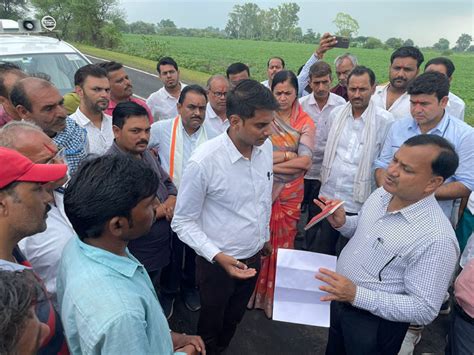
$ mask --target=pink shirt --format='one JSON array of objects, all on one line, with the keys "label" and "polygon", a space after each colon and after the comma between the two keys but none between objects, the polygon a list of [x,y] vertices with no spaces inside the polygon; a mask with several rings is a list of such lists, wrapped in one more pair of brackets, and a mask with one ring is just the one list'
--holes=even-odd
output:
[{"label": "pink shirt", "polygon": [[474,257],[466,264],[463,270],[457,278],[455,282],[455,296],[457,302],[461,307],[470,317],[474,318]]},{"label": "pink shirt", "polygon": [[[153,117],[149,108],[146,104],[145,101],[134,97],[131,97],[130,100],[131,101],[136,103],[140,105],[145,108],[148,114],[149,119],[151,124],[154,122]],[[106,115],[112,116],[112,113],[114,109],[117,105],[117,103],[112,100],[109,100],[109,104],[108,108],[104,111]]]}]

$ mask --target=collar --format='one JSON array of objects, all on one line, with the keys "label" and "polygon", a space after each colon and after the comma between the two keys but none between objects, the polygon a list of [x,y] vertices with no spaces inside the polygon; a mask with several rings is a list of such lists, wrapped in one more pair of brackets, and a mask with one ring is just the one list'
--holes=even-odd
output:
[{"label": "collar", "polygon": [[197,131],[190,135],[187,132],[184,127],[182,119],[180,115],[178,115],[179,119],[179,126],[182,131],[187,137],[194,138],[198,136],[203,128],[203,124],[201,124],[201,125]]},{"label": "collar", "polygon": [[[415,224],[427,214],[429,206],[433,205],[433,203],[437,204],[434,193],[416,202],[397,211],[391,212],[388,214],[395,214],[400,213],[405,219],[405,220],[411,224]],[[391,200],[393,195],[386,191],[381,187],[382,193],[381,197],[383,210],[387,212],[388,205]]]},{"label": "collar", "polygon": [[135,272],[139,267],[143,267],[138,260],[129,253],[128,249],[126,249],[127,257],[120,256],[107,251],[103,249],[91,246],[83,242],[78,237],[74,239],[83,254],[96,262],[114,270],[128,278],[132,277]]},{"label": "collar", "polygon": [[[242,154],[236,147],[232,140],[230,138],[227,131],[222,135],[223,137],[223,141],[229,155],[230,160],[232,164],[233,164],[239,160],[239,159],[243,159],[248,160]],[[263,146],[253,146],[252,151],[251,157],[253,158],[256,154],[260,154],[263,148],[262,148],[265,143],[261,145]]]},{"label": "collar", "polygon": [[[93,125],[89,118],[81,111],[79,107],[78,107],[74,114],[75,119],[78,124],[82,127],[84,127],[87,125]],[[107,115],[102,112],[102,120],[103,122],[109,120],[107,119],[111,119],[111,116]]]},{"label": "collar", "polygon": [[[165,96],[166,98],[174,100],[178,100],[178,98],[176,98],[169,93],[164,86],[160,89]],[[186,86],[186,85],[181,82],[179,82],[181,90]]]},{"label": "collar", "polygon": [[0,270],[7,271],[21,271],[27,269],[31,269],[31,268],[24,265],[18,263],[14,263],[6,260],[0,259]]},{"label": "collar", "polygon": [[[429,131],[428,130],[427,134],[435,134],[433,133],[438,132],[442,135],[445,131],[448,125],[451,118],[447,113],[446,109],[443,116],[443,117],[437,125]],[[417,132],[420,132],[419,127],[417,122],[412,116],[412,119],[408,128]]]}]

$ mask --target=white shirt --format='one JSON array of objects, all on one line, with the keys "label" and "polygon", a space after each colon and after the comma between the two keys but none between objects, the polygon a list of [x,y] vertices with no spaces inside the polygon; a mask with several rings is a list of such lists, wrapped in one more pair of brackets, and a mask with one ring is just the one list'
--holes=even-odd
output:
[{"label": "white shirt", "polygon": [[[178,114],[177,107],[178,99],[173,96],[163,87],[157,91],[151,94],[146,101],[146,105],[147,104],[151,111],[155,121],[164,120],[175,118]],[[187,85],[183,83],[180,83],[181,87],[181,90]]]},{"label": "white shirt", "polygon": [[209,102],[208,101],[206,108],[204,126],[209,128],[218,134],[220,134],[224,132],[229,128],[230,124],[227,118],[223,121],[222,120],[215,112]]},{"label": "white shirt", "polygon": [[320,133],[320,124],[324,125],[334,108],[340,105],[346,104],[345,99],[333,93],[329,93],[329,97],[327,102],[321,111],[313,95],[307,95],[299,99],[299,101],[303,109],[312,119],[316,128],[315,146],[312,161],[312,166],[305,175],[305,179],[320,179],[320,172],[323,159],[327,136],[322,137]]},{"label": "white shirt", "polygon": [[[332,199],[342,199],[345,203],[344,207],[347,212],[354,213],[358,213],[362,206],[362,203],[354,201],[354,182],[360,161],[364,143],[363,140],[363,133],[366,119],[367,109],[358,119],[354,119],[351,112],[351,119],[347,121],[339,139],[335,157],[327,182],[321,186],[320,195]],[[394,119],[392,114],[376,106],[376,110],[375,117],[377,128],[374,133],[377,135],[375,144],[376,158],[382,149],[386,137],[390,127]],[[343,107],[342,106],[333,110],[328,120],[330,125],[321,129],[322,138],[327,140],[331,126]],[[375,180],[373,180],[373,186],[375,189]],[[328,140],[327,145],[332,144]]]},{"label": "white shirt", "polygon": [[54,196],[55,204],[50,204],[51,209],[46,220],[47,228],[44,232],[22,239],[18,244],[22,252],[31,264],[33,269],[40,277],[43,281],[48,292],[55,296],[56,294],[56,280],[60,261],[64,247],[72,238],[76,238],[77,236],[64,211],[63,194],[55,191]]},{"label": "white shirt", "polygon": [[271,89],[269,84],[269,80],[264,80],[266,81],[262,81],[261,84],[270,89]]},{"label": "white shirt", "polygon": [[449,92],[448,99],[449,97],[448,103],[446,107],[446,112],[447,110],[448,114],[456,118],[458,118],[464,121],[465,108],[465,104],[463,100],[456,95],[451,92]]},{"label": "white shirt", "polygon": [[272,169],[273,165],[273,153],[271,141],[267,139],[262,146],[253,146],[251,160],[244,157],[237,149],[226,132],[202,144],[193,153],[184,172],[178,193],[177,202],[171,226],[181,240],[206,259],[212,261],[215,255],[221,252],[239,259],[249,258],[257,253],[269,239],[269,224],[271,212],[271,194],[273,183]]},{"label": "white shirt", "polygon": [[86,130],[89,149],[89,154],[100,155],[104,155],[112,145],[114,140],[114,136],[112,128],[112,117],[104,113],[103,112],[101,127],[99,128],[92,123],[86,115],[78,108],[77,108],[76,112],[69,116],[77,123],[77,124]]},{"label": "white shirt", "polygon": [[385,84],[387,85],[376,86],[375,94],[371,97],[375,104],[383,109],[388,111],[393,114],[394,118],[397,119],[408,117],[411,117],[410,104],[410,96],[405,92],[398,98],[393,103],[390,108],[386,109],[387,103],[387,93],[389,84]]},{"label": "white shirt", "polygon": [[[159,121],[152,124],[149,145],[150,148],[157,148],[161,162],[161,165],[165,171],[169,174],[170,170],[170,147],[173,123],[174,123],[174,119]],[[184,128],[181,120],[177,129],[182,130],[183,142],[183,169],[187,163],[196,146],[201,130],[205,129],[208,139],[216,137],[217,135],[214,131],[207,129],[203,124],[194,134],[189,135]]]}]

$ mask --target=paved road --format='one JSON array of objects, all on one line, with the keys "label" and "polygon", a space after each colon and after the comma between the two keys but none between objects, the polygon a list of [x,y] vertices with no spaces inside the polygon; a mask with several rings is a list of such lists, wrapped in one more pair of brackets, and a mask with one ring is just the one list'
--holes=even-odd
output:
[{"label": "paved road", "polygon": [[[324,354],[325,347],[327,340],[327,328],[305,326],[269,320],[262,311],[254,310],[246,313],[227,352],[227,355],[251,355],[255,354],[262,355],[276,355],[311,354],[315,355]],[[426,354],[444,354],[445,339],[448,327],[448,316],[439,316],[434,323],[427,327],[424,331],[422,340],[415,350],[415,355]],[[198,312],[194,313],[187,310],[179,297],[176,302],[174,314],[170,321],[170,327],[175,331],[184,332],[188,334],[196,334]],[[156,75],[127,67],[127,71],[132,81],[136,95],[146,98],[153,92],[159,89],[162,85]],[[103,61],[98,58],[88,56],[93,63]]]},{"label": "paved road", "polygon": [[[157,75],[148,73],[144,71],[136,69],[126,66],[126,70],[132,80],[133,88],[135,96],[145,99],[152,93],[156,91],[163,86]],[[87,55],[88,59],[95,63],[99,63],[105,61],[105,60],[95,57]]]}]

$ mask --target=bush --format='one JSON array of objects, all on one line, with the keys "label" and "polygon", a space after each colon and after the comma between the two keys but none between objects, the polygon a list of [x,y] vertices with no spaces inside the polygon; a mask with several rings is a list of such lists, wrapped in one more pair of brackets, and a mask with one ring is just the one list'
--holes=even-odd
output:
[{"label": "bush", "polygon": [[106,24],[101,30],[101,34],[102,46],[105,48],[112,49],[116,48],[120,46],[122,42],[122,34],[120,33],[115,25],[110,23],[111,24]]},{"label": "bush", "polygon": [[443,56],[449,56],[453,54],[453,51],[449,49],[444,51],[440,54]]}]

